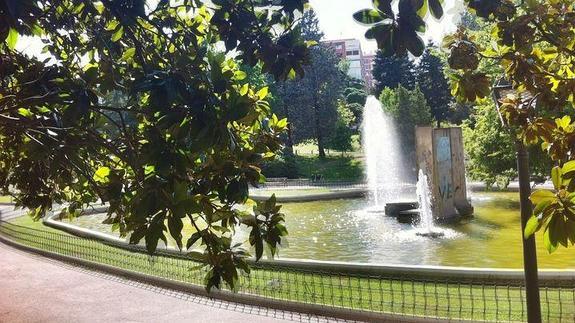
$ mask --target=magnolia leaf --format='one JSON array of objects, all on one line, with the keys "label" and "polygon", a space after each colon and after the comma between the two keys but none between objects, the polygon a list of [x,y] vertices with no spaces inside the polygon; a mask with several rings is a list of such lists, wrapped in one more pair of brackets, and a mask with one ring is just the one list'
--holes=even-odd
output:
[{"label": "magnolia leaf", "polygon": [[533,210],[533,216],[539,217],[540,214],[546,211],[546,208],[553,202],[550,200],[548,200],[535,205],[534,209]]},{"label": "magnolia leaf", "polygon": [[444,0],[428,0],[430,12],[434,18],[438,19],[442,18],[442,17],[444,13],[443,8],[443,4]]},{"label": "magnolia leaf", "polygon": [[7,36],[6,41],[8,48],[12,50],[15,48],[18,40],[19,35],[16,29],[12,28],[10,28],[10,29]]},{"label": "magnolia leaf", "polygon": [[33,117],[33,113],[28,109],[22,108],[18,108],[17,112],[22,116],[26,117],[27,118],[31,118]]},{"label": "magnolia leaf", "polygon": [[553,201],[551,200],[557,199],[556,198],[555,194],[551,191],[547,190],[537,190],[531,194],[530,199],[531,200],[533,204],[537,204],[548,201]]},{"label": "magnolia leaf", "polygon": [[547,250],[550,254],[556,251],[558,247],[557,243],[552,243],[550,239],[550,232],[549,227],[544,233],[543,239],[544,245]]},{"label": "magnolia leaf", "polygon": [[155,170],[155,166],[153,165],[146,165],[144,168],[144,173],[146,176],[154,174]]},{"label": "magnolia leaf", "polygon": [[564,179],[566,178],[570,178],[571,176],[575,174],[575,159],[564,164],[561,172]]},{"label": "magnolia leaf", "polygon": [[113,33],[111,40],[114,42],[116,42],[122,38],[124,30],[122,25]]},{"label": "magnolia leaf", "polygon": [[112,31],[117,29],[115,28],[119,25],[119,21],[115,20],[111,20],[106,24],[105,29],[107,31]]},{"label": "magnolia leaf", "polygon": [[528,221],[525,227],[524,234],[524,238],[526,239],[532,236],[540,227],[540,223],[539,219],[535,216],[532,216]]},{"label": "magnolia leaf", "polygon": [[264,87],[257,92],[257,96],[258,96],[260,100],[262,100],[266,98],[269,92],[269,88],[268,87]]},{"label": "magnolia leaf", "polygon": [[374,7],[378,10],[390,17],[393,17],[393,13],[392,6],[391,7],[392,0],[373,0],[372,2]]},{"label": "magnolia leaf", "polygon": [[121,58],[123,61],[127,61],[127,60],[132,58],[134,55],[136,51],[136,49],[132,47],[133,48],[128,48],[123,54]]},{"label": "magnolia leaf", "polygon": [[106,167],[101,167],[94,173],[93,178],[96,182],[103,183],[108,183],[109,181],[109,176],[111,172],[110,168]]},{"label": "magnolia leaf", "polygon": [[238,80],[243,80],[247,77],[247,73],[243,71],[239,70],[234,72],[234,79],[240,81]]},{"label": "magnolia leaf", "polygon": [[567,115],[564,116],[564,117],[556,119],[555,121],[557,126],[560,128],[565,129],[569,127],[571,123],[571,117]]},{"label": "magnolia leaf", "polygon": [[424,51],[425,47],[425,43],[421,37],[414,33],[414,34],[409,37],[406,37],[405,42],[405,44],[407,48],[414,56],[418,57],[422,55]]},{"label": "magnolia leaf", "polygon": [[386,17],[382,15],[382,12],[372,9],[365,9],[363,10],[357,11],[357,12],[353,14],[353,18],[358,22],[362,24],[369,25],[371,25],[377,23],[382,22]]},{"label": "magnolia leaf", "polygon": [[249,89],[249,83],[248,85],[247,83],[243,85],[240,89],[240,95],[243,96],[244,96],[248,93]]},{"label": "magnolia leaf", "polygon": [[423,4],[417,11],[417,15],[422,18],[425,18],[428,12],[428,0],[424,0],[423,3]]},{"label": "magnolia leaf", "polygon": [[552,181],[556,190],[561,186],[562,182],[562,171],[560,167],[557,166],[552,169],[551,178],[552,176]]},{"label": "magnolia leaf", "polygon": [[182,250],[182,235],[183,223],[181,218],[177,216],[170,216],[172,217],[168,217],[168,227],[170,234],[176,242],[179,249]]}]

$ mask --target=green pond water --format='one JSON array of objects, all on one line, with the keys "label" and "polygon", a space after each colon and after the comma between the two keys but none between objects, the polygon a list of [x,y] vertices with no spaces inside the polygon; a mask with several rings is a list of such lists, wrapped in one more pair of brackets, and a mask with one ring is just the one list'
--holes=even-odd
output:
[{"label": "green pond water", "polygon": [[[290,258],[386,264],[455,266],[495,268],[522,268],[522,241],[518,197],[517,193],[474,193],[472,200],[475,210],[475,217],[459,224],[441,227],[446,233],[445,237],[436,239],[416,236],[417,228],[408,224],[400,224],[396,220],[377,213],[365,212],[366,200],[358,199],[284,204],[283,211],[286,215],[286,225],[289,231],[287,243],[280,251],[280,258]],[[542,234],[537,235],[539,264],[541,268],[558,269],[575,269],[575,249],[560,249],[550,256],[543,247]],[[110,227],[100,223],[103,219],[103,215],[81,217],[72,221],[77,225],[110,233]],[[238,230],[235,239],[239,241],[245,241],[248,233],[243,230]]]}]

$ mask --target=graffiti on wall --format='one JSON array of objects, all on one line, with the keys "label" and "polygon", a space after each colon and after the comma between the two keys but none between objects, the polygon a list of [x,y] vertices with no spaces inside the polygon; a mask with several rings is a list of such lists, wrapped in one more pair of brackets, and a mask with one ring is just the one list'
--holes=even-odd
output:
[{"label": "graffiti on wall", "polygon": [[448,136],[442,136],[437,138],[436,159],[439,189],[439,193],[442,200],[446,201],[453,198],[454,193],[453,182],[451,174],[452,164],[452,159],[450,139]]}]

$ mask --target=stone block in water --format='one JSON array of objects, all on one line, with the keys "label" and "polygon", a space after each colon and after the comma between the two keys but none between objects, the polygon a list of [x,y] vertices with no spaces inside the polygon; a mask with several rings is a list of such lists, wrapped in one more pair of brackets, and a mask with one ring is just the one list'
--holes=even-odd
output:
[{"label": "stone block in water", "polygon": [[412,209],[408,210],[400,211],[397,216],[397,219],[399,223],[410,224],[414,224],[420,221],[420,213],[418,209]]},{"label": "stone block in water", "polygon": [[395,203],[387,203],[385,206],[385,213],[387,216],[396,217],[398,216],[400,212],[415,209],[417,209],[419,206],[417,202],[399,202]]}]

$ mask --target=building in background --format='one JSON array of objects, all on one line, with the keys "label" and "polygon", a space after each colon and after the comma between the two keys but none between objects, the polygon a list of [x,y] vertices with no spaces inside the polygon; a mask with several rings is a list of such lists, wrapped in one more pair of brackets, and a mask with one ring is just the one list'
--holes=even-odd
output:
[{"label": "building in background", "polygon": [[366,55],[362,52],[360,40],[355,39],[343,39],[339,40],[327,40],[323,42],[333,48],[337,55],[349,63],[348,76],[364,81],[366,88],[371,89],[373,86],[373,79],[372,72],[375,55]]},{"label": "building in background", "polygon": [[375,88],[375,80],[373,76],[373,69],[376,55],[374,54],[365,54],[367,55],[363,55],[362,59],[363,79],[367,89],[370,90],[374,88]]}]

